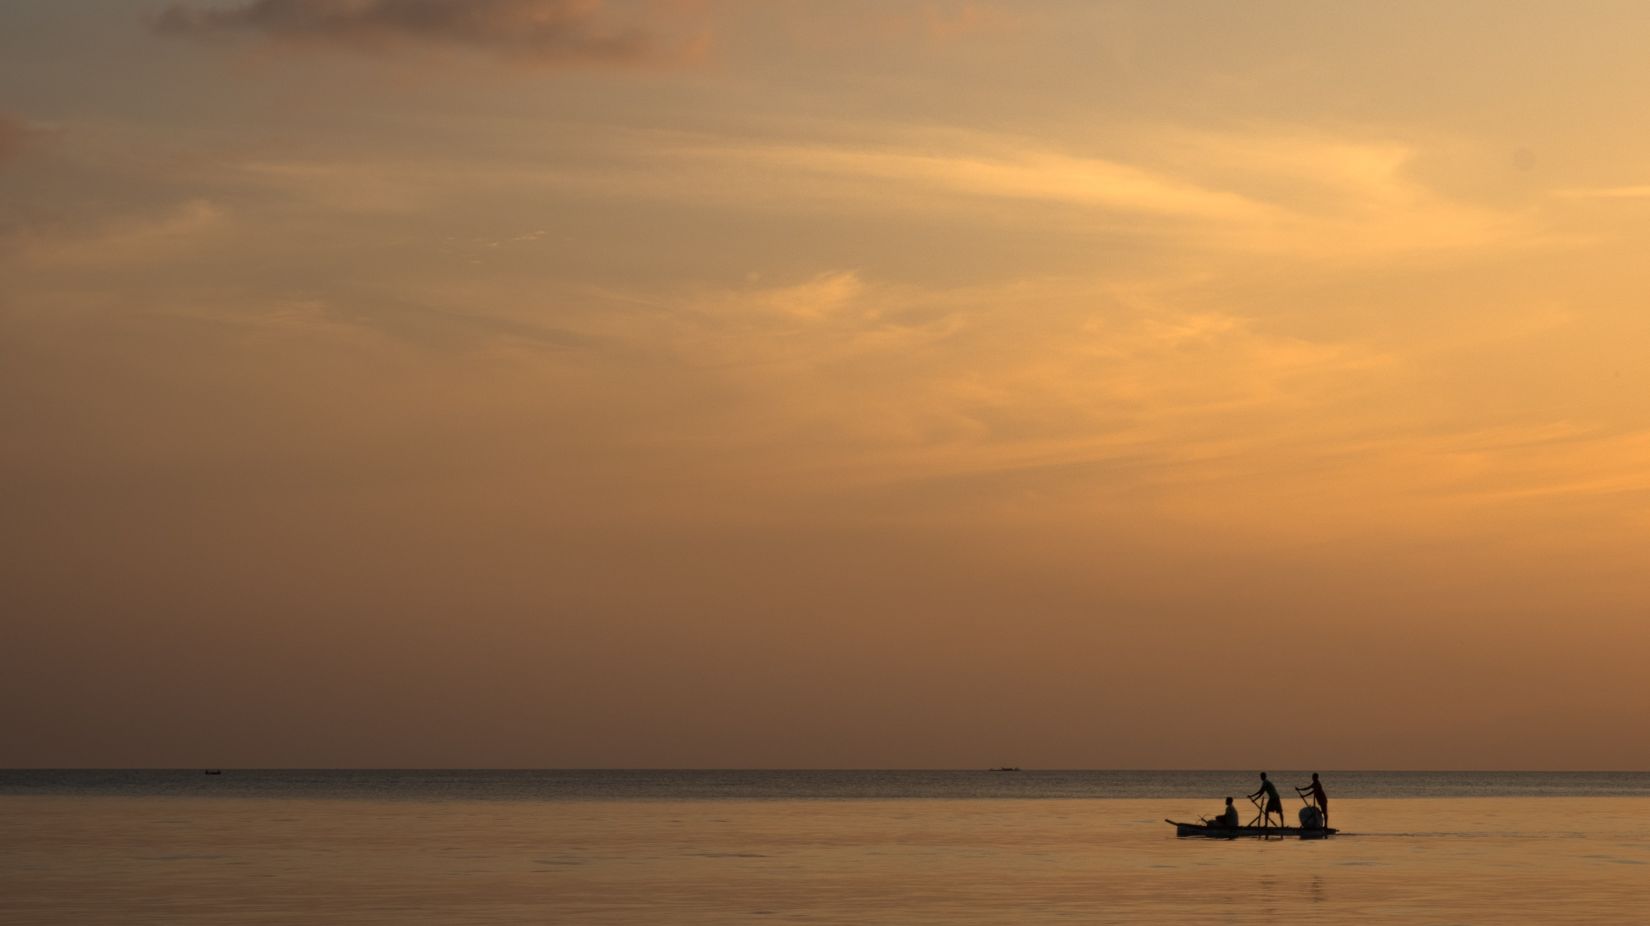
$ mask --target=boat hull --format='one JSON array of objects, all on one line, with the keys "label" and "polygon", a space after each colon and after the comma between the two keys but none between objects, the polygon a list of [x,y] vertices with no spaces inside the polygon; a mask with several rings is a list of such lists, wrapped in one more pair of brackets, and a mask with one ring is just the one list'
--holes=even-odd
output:
[{"label": "boat hull", "polygon": [[1196,823],[1189,823],[1165,820],[1176,828],[1176,836],[1181,837],[1197,837],[1231,839],[1246,837],[1320,839],[1335,835],[1338,831],[1333,828],[1309,828],[1282,826],[1264,827],[1241,826],[1235,827],[1212,826]]}]

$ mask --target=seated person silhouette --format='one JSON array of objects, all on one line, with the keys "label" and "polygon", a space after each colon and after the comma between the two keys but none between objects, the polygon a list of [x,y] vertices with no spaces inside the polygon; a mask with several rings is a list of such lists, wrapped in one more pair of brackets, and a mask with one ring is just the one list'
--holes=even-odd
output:
[{"label": "seated person silhouette", "polygon": [[1208,826],[1234,828],[1239,825],[1239,813],[1233,802],[1233,797],[1226,797],[1225,802],[1225,810],[1215,818],[1208,821]]}]

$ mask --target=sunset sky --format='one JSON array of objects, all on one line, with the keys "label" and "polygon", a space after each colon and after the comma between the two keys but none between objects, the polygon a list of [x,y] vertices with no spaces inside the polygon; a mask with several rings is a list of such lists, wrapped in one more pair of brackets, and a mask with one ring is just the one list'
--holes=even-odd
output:
[{"label": "sunset sky", "polygon": [[1282,3],[897,0],[11,0],[0,6],[0,691],[0,766],[1650,768],[1650,8],[1639,2]]}]

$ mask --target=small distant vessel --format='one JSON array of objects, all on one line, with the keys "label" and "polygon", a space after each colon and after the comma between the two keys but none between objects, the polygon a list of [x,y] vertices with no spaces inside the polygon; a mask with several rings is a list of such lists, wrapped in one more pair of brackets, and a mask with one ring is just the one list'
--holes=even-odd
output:
[{"label": "small distant vessel", "polygon": [[222,775],[222,769],[207,769],[203,771],[203,774],[208,775]]},{"label": "small distant vessel", "polygon": [[997,767],[988,770],[996,772],[1016,772],[1021,771],[1021,767]]},{"label": "small distant vessel", "polygon": [[1338,833],[1337,829],[1322,827],[1274,826],[1270,827],[1242,826],[1233,827],[1181,822],[1164,820],[1176,827],[1176,837],[1238,838],[1243,837],[1297,837],[1301,839],[1323,839]]}]

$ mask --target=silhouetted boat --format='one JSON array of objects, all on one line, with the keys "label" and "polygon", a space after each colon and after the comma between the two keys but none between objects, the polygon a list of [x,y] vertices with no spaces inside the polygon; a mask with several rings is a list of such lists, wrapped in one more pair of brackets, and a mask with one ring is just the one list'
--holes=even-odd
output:
[{"label": "silhouetted boat", "polygon": [[1021,770],[1020,767],[999,767],[990,769],[990,771],[999,772],[1017,772]]},{"label": "silhouetted boat", "polygon": [[1165,819],[1165,821],[1176,827],[1176,836],[1181,837],[1233,838],[1248,837],[1297,837],[1303,839],[1320,839],[1335,835],[1339,830],[1324,827],[1306,828],[1295,826],[1280,826],[1266,827],[1244,826],[1232,827],[1180,822]]},{"label": "silhouetted boat", "polygon": [[208,775],[221,775],[222,771],[218,769],[207,769],[203,771],[203,774]]}]

